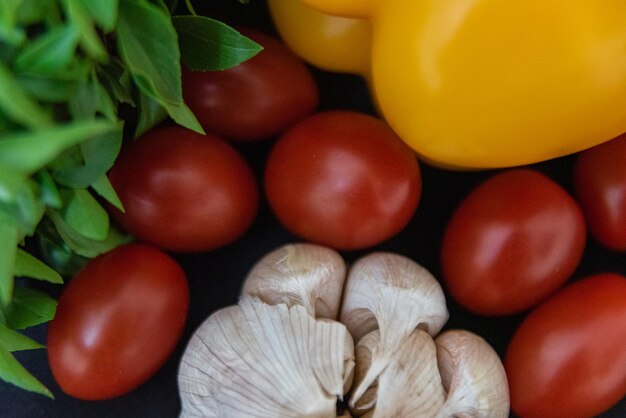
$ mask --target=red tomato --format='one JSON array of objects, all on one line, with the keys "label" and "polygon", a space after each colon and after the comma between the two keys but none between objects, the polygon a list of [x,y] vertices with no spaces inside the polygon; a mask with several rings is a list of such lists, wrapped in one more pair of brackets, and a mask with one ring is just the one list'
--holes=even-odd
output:
[{"label": "red tomato", "polygon": [[518,329],[510,343],[505,358],[505,366],[509,382],[512,409],[523,418],[544,417],[558,418],[589,417],[596,416],[618,402],[626,393],[626,277],[609,273],[592,276],[574,283],[561,291],[531,312]]},{"label": "red tomato", "polygon": [[334,111],[316,114],[302,121],[288,131],[277,141],[268,158],[265,174],[265,188],[269,203],[278,218],[288,230],[310,241],[340,249],[358,249],[373,246],[395,235],[408,223],[418,206],[421,193],[421,176],[415,153],[382,121],[372,116],[349,111]]},{"label": "red tomato", "polygon": [[185,274],[179,265],[170,257],[157,249],[141,244],[131,244],[117,248],[90,261],[69,283],[59,299],[56,316],[49,324],[47,341],[49,362],[54,377],[65,393],[86,400],[108,399],[125,393],[135,388],[150,378],[164,363],[175,347],[181,335],[186,319],[189,302],[189,291]]},{"label": "red tomato", "polygon": [[579,153],[574,166],[574,177],[575,193],[585,214],[591,234],[603,245],[613,250],[626,251],[626,134],[607,142]]},{"label": "red tomato", "polygon": [[111,181],[125,207],[125,214],[113,208],[111,214],[125,229],[139,239],[165,249],[180,251],[207,251],[229,244],[245,233],[255,218],[258,205],[258,185],[251,169],[245,160],[231,145],[212,135],[204,136],[178,126],[156,128],[131,143],[122,151],[109,175]]},{"label": "red tomato", "polygon": [[559,185],[545,175],[530,169],[512,169],[497,174],[480,185],[467,196],[453,215],[443,236],[441,259],[444,279],[451,294],[457,301],[471,311],[489,315],[511,314],[526,309],[539,302],[564,284],[578,266],[583,254],[586,238],[586,228],[582,212],[571,196]]},{"label": "red tomato", "polygon": [[281,133],[300,119],[312,113],[319,103],[318,87],[308,67],[283,44],[270,36],[251,30],[243,30],[242,33],[261,45],[265,48],[254,57],[233,68],[222,71],[210,71],[206,72],[183,70],[182,87],[185,101],[206,130],[232,140],[252,141],[266,139]]}]

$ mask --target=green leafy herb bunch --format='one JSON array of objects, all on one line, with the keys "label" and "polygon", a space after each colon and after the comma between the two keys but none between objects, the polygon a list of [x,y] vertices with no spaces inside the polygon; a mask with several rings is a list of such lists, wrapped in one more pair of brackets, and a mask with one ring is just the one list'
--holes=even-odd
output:
[{"label": "green leafy herb bunch", "polygon": [[192,130],[202,132],[202,128],[183,100],[181,89],[181,61],[194,70],[218,70],[234,66],[259,52],[260,47],[228,26],[207,17],[197,16],[188,1],[189,15],[175,15],[175,2],[158,0],[0,0],[0,379],[25,389],[52,397],[51,392],[24,368],[13,355],[16,351],[42,348],[41,344],[23,334],[21,330],[52,320],[56,307],[55,300],[42,291],[21,283],[25,278],[60,284],[85,261],[111,249],[131,239],[111,225],[104,203],[124,209],[106,175],[115,161],[124,140],[131,140],[167,118]]}]

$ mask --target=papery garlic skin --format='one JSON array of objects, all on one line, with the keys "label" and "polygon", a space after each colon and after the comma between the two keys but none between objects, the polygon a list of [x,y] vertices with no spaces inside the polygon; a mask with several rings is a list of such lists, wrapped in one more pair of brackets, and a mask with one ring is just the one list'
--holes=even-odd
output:
[{"label": "papery garlic skin", "polygon": [[323,246],[306,243],[295,243],[282,246],[269,253],[256,263],[246,277],[241,294],[255,296],[269,304],[285,303],[289,306],[299,305],[304,306],[309,314],[314,317],[336,319],[338,316],[346,273],[346,267],[342,257],[334,250]]},{"label": "papery garlic skin", "polygon": [[380,341],[372,350],[372,364],[363,380],[358,383],[350,398],[350,404],[352,408],[387,365],[391,356],[402,347],[409,335],[419,328],[434,336],[441,330],[449,316],[446,305],[445,296],[440,284],[426,269],[407,257],[398,254],[378,252],[361,258],[349,269],[340,316],[340,321],[346,326],[356,342],[372,331],[378,329],[380,333]]},{"label": "papery garlic skin", "polygon": [[[402,347],[391,355],[385,369],[378,375],[375,385],[369,387],[357,404],[351,410],[356,416],[367,412],[363,417],[380,418],[409,417],[436,417],[445,402],[446,393],[442,384],[436,360],[436,348],[431,336],[421,329],[417,329],[409,335]],[[367,375],[367,368],[371,366],[371,359],[368,359],[368,349],[378,346],[380,335],[378,331],[374,331],[362,338],[357,345],[356,352],[357,370],[355,376],[356,384]],[[375,399],[371,399],[373,394],[377,395]]]},{"label": "papery garlic skin", "polygon": [[[360,386],[360,384],[366,377],[372,364],[373,358],[373,349],[378,346],[380,342],[380,331],[374,330],[360,339],[355,348],[355,358],[356,364],[354,376],[354,380],[355,386]],[[366,389],[356,402],[350,406],[350,411],[356,416],[362,415],[373,409],[376,403],[378,395],[378,379],[376,379]]]},{"label": "papery garlic skin", "polygon": [[482,337],[465,330],[448,330],[438,336],[435,340],[438,362],[443,384],[448,392],[446,402],[439,415],[442,418],[454,417],[465,418],[505,418],[509,416],[510,404],[507,378],[504,367],[497,353]]},{"label": "papery garlic skin", "polygon": [[396,336],[402,339],[419,327],[426,330],[430,335],[436,335],[447,321],[449,315],[447,310],[445,296],[440,284],[429,271],[408,257],[396,254],[379,252],[362,257],[349,270],[343,298],[340,320],[348,329],[356,341],[375,329],[380,329],[382,339],[387,341]]},{"label": "papery garlic skin", "polygon": [[335,417],[337,399],[343,398],[346,375],[352,372],[354,359],[350,357],[353,352],[352,340],[344,326],[338,322],[317,320],[310,316],[302,306],[269,305],[253,297],[243,297],[239,304],[216,312],[201,325],[190,340],[181,362],[179,373],[179,386],[182,405],[181,417],[258,418],[303,417],[320,418]]},{"label": "papery garlic skin", "polygon": [[[417,417],[424,418],[506,418],[509,414],[509,392],[504,368],[498,355],[484,339],[468,331],[462,330],[448,330],[434,339],[425,332],[417,328],[407,339],[402,347],[391,356],[385,369],[379,374],[375,384],[369,387],[362,397],[351,410],[357,416],[368,418]],[[357,385],[367,374],[367,368],[371,366],[371,349],[377,346],[378,331],[374,331],[361,339],[355,350],[357,366],[354,380]]]},{"label": "papery garlic skin", "polygon": [[[349,392],[349,409],[341,417],[358,416],[365,418],[507,418],[509,411],[508,386],[503,366],[497,354],[485,340],[469,331],[451,330],[437,336],[447,321],[448,315],[444,293],[439,283],[426,269],[407,257],[390,253],[373,253],[357,260],[346,275],[346,267],[340,255],[330,248],[300,243],[282,246],[261,259],[246,278],[239,304],[215,312],[198,329],[189,342],[180,366],[179,385],[182,407],[181,417],[236,418],[333,418],[337,416],[337,404]],[[332,320],[338,316],[343,324]]]}]

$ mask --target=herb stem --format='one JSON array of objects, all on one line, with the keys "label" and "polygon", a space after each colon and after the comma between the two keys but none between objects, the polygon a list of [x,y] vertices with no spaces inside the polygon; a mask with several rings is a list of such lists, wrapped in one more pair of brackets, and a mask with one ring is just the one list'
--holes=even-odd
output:
[{"label": "herb stem", "polygon": [[189,11],[193,16],[197,16],[197,14],[191,2],[191,0],[185,0],[185,1],[187,8]]}]

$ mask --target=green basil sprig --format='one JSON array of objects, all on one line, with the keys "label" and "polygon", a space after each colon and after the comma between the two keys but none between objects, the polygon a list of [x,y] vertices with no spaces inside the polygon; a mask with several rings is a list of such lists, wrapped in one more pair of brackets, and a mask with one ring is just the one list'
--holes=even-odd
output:
[{"label": "green basil sprig", "polygon": [[[24,335],[20,330],[47,322],[55,316],[56,300],[37,288],[32,280],[60,284],[85,261],[132,239],[112,226],[103,203],[124,209],[106,174],[116,160],[124,139],[138,136],[168,117],[180,125],[199,132],[203,132],[196,118],[183,101],[181,85],[181,61],[194,70],[221,70],[237,65],[258,53],[261,47],[221,22],[203,16],[172,16],[177,1],[155,0],[0,0],[0,379],[28,390],[52,397],[52,393],[24,368],[12,354],[17,351],[43,348],[42,344]],[[28,278],[27,285],[17,285],[16,277]]]}]

